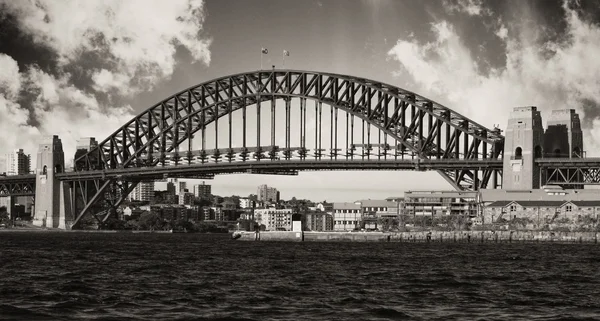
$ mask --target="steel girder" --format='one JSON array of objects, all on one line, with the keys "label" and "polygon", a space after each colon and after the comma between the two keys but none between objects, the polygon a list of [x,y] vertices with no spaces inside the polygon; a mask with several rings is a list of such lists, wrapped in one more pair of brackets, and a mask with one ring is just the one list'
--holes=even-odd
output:
[{"label": "steel girder", "polygon": [[4,176],[0,177],[0,197],[15,196],[35,196],[35,175],[15,175],[13,176]]},{"label": "steel girder", "polygon": [[412,160],[316,160],[309,159],[301,160],[270,160],[258,162],[228,162],[185,165],[174,166],[118,169],[107,171],[101,170],[81,172],[68,172],[59,174],[59,179],[64,180],[119,179],[129,180],[134,178],[146,180],[154,180],[169,177],[198,177],[202,179],[209,179],[219,174],[244,173],[295,174],[299,171],[311,171],[324,170],[328,171],[343,170],[413,170],[417,171],[434,170],[461,170],[465,168],[482,171],[489,170],[501,171],[503,165],[501,160],[494,159],[476,160],[456,160],[420,159],[416,158]]},{"label": "steel girder", "polygon": [[580,188],[584,185],[600,185],[600,158],[542,158],[535,161],[540,170],[540,175],[541,185],[560,185],[566,188]]},{"label": "steel girder", "polygon": [[111,216],[115,216],[118,207],[132,191],[139,182],[137,179],[127,180],[122,180],[113,178],[107,179],[80,179],[70,181],[72,197],[71,198],[72,202],[71,207],[74,213],[72,228],[76,229],[81,227],[82,220],[89,212],[94,218],[98,226],[102,226]]},{"label": "steel girder", "polygon": [[[400,142],[405,149],[424,159],[501,159],[503,152],[503,137],[499,131],[486,128],[450,109],[409,91],[376,81],[349,76],[325,73],[287,70],[271,70],[246,73],[223,77],[186,89],[156,104],[128,122],[93,149],[76,160],[76,170],[107,169],[154,166],[160,162],[165,162],[167,153],[177,152],[181,143],[188,140],[191,149],[191,137],[208,124],[239,109],[262,102],[295,97],[314,100],[334,106],[375,126],[386,134]],[[486,169],[479,177],[477,171],[465,169],[439,172],[458,189],[475,189],[486,186],[492,172]],[[217,146],[224,150],[231,146]]]}]

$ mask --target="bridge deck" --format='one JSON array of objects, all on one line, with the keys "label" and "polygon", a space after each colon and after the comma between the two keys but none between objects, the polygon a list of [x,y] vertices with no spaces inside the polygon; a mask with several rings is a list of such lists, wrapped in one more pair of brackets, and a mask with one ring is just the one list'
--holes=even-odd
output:
[{"label": "bridge deck", "polygon": [[240,173],[250,173],[256,171],[260,173],[281,173],[301,171],[334,170],[439,170],[448,169],[452,170],[473,169],[502,169],[502,160],[495,159],[479,160],[425,160],[415,159],[413,160],[282,160],[267,160],[247,162],[224,162],[186,165],[131,168],[61,173],[56,176],[62,180],[108,178],[121,178],[125,177],[146,178],[161,177],[165,175],[176,175],[181,176],[186,175]]},{"label": "bridge deck", "polygon": [[536,163],[543,168],[600,168],[600,158],[544,158],[540,159],[536,159]]},{"label": "bridge deck", "polygon": [[[284,174],[288,172],[326,170],[438,170],[484,169],[502,169],[502,159],[462,160],[413,159],[409,160],[328,160],[271,160],[267,159],[262,161],[240,162],[226,162],[197,164],[187,165],[183,164],[177,165],[133,168],[72,172],[66,172],[55,175],[61,180],[88,179],[124,177],[138,177],[142,178],[169,175],[185,176],[202,178],[206,178],[202,174],[214,175],[221,173],[245,173]],[[593,167],[600,168],[600,158],[542,158],[535,161],[541,168],[586,168]],[[24,175],[0,176],[0,184],[14,184],[28,182],[35,182],[36,174],[28,174]]]}]

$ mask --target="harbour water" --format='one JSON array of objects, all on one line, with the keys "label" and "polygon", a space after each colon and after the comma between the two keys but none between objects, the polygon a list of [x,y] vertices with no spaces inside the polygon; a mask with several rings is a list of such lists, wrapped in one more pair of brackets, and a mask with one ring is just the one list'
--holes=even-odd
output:
[{"label": "harbour water", "polygon": [[496,243],[300,242],[249,242],[231,241],[228,235],[182,234],[22,233],[0,233],[0,320],[327,320],[376,320],[401,319],[432,320],[466,319],[543,320],[600,318],[600,268],[600,247],[594,244]]}]

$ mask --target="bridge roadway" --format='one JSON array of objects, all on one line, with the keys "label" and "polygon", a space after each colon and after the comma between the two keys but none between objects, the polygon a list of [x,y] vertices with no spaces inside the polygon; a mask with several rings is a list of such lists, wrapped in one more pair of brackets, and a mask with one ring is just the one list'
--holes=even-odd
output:
[{"label": "bridge roadway", "polygon": [[[414,170],[418,171],[435,170],[459,170],[467,168],[474,170],[493,169],[501,170],[503,165],[503,159],[457,160],[418,159],[402,160],[380,160],[376,159],[366,160],[272,160],[266,159],[261,161],[233,162],[224,161],[217,163],[212,162],[201,164],[181,164],[177,165],[84,171],[75,171],[60,173],[55,176],[60,180],[70,181],[83,180],[108,179],[112,178],[130,180],[142,180],[161,179],[167,177],[210,179],[219,174],[232,174],[241,173],[262,174],[297,175],[299,171],[312,171],[325,170],[330,171],[347,170]],[[33,195],[35,191],[35,173],[26,175],[0,176],[0,196],[18,196]],[[600,169],[600,158],[543,158],[535,160],[542,170],[581,169]]]},{"label": "bridge roadway", "polygon": [[413,160],[266,160],[246,162],[228,162],[212,163],[147,167],[104,170],[73,172],[67,172],[56,175],[61,180],[77,180],[114,178],[125,179],[129,177],[137,179],[153,179],[168,176],[185,177],[199,175],[210,175],[243,173],[296,175],[298,171],[338,170],[458,170],[466,168],[475,169],[502,169],[502,160],[427,160],[415,159]]},{"label": "bridge roadway", "polygon": [[590,158],[544,158],[536,159],[536,164],[542,168],[542,169],[547,168],[551,169],[556,168],[569,168],[573,169],[586,168],[600,168],[600,157],[594,157]]}]

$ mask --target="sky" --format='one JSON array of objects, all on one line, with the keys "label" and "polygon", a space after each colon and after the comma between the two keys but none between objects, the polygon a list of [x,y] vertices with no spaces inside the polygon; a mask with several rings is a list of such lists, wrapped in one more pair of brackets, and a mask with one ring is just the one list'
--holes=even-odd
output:
[{"label": "sky", "polygon": [[[77,138],[92,136],[101,141],[134,116],[176,92],[221,76],[260,69],[261,47],[270,50],[263,58],[263,65],[281,67],[281,51],[289,50],[285,68],[340,73],[372,79],[410,90],[444,105],[490,128],[496,123],[505,128],[510,111],[516,106],[537,106],[543,113],[553,109],[575,108],[581,116],[584,133],[584,148],[589,156],[596,156],[600,142],[600,24],[600,1],[450,0],[415,1],[411,0],[243,0],[178,0],[164,1],[134,0],[63,0],[0,0],[0,152],[22,148],[35,159],[39,139],[45,135],[60,135],[67,159],[73,156]],[[316,201],[349,201],[400,196],[407,190],[451,189],[436,172],[313,172],[297,176],[223,175],[206,182],[213,185],[213,193],[223,195],[256,193],[257,185],[266,184],[278,188],[283,198],[306,198]]]}]

